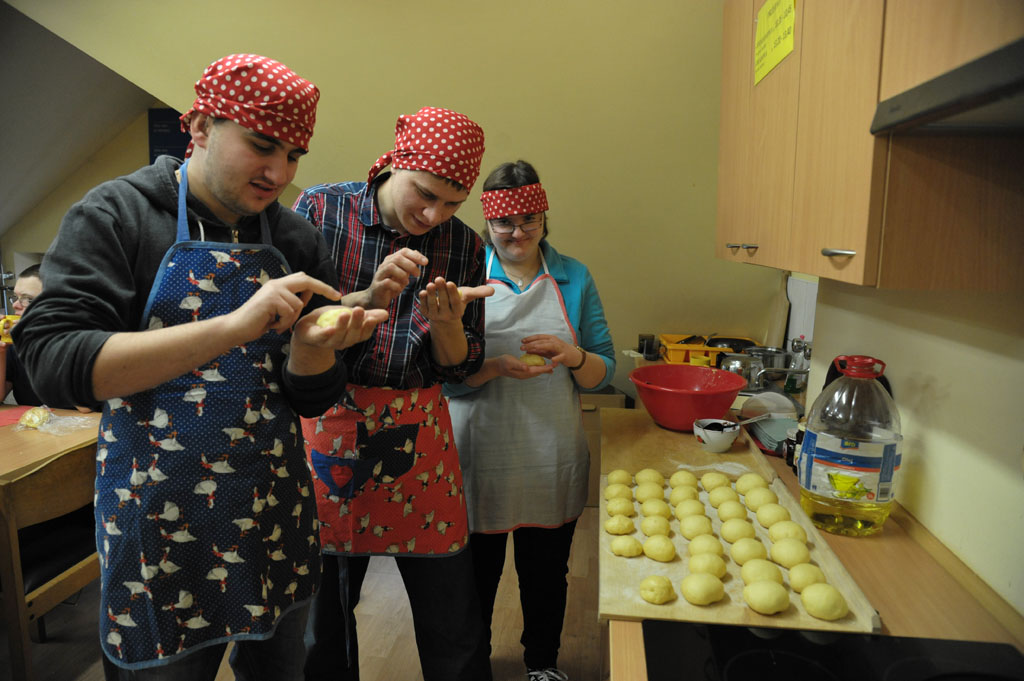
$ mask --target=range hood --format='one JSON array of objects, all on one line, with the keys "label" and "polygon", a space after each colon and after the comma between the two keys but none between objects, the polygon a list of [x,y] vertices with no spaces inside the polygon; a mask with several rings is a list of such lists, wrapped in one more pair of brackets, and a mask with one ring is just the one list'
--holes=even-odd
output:
[{"label": "range hood", "polygon": [[872,134],[1024,134],[1024,39],[1020,39],[973,61],[879,103],[870,130]]}]

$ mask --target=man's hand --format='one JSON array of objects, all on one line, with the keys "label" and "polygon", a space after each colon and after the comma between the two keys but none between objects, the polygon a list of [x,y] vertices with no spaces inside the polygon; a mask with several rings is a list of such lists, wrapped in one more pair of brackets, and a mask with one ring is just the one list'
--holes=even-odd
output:
[{"label": "man's hand", "polygon": [[235,344],[242,344],[260,337],[265,333],[272,330],[280,333],[288,330],[295,324],[304,307],[315,293],[332,300],[338,300],[341,294],[329,285],[302,272],[270,280],[263,284],[255,294],[240,307],[225,316],[238,340]]},{"label": "man's hand", "polygon": [[[293,343],[299,343],[336,350],[341,350],[369,339],[378,325],[388,319],[387,310],[365,310],[359,307],[353,308],[334,306],[324,306],[300,318],[293,331]],[[341,310],[333,326],[323,327],[317,324],[318,318],[328,310]]]},{"label": "man's hand", "polygon": [[432,323],[437,322],[445,323],[458,322],[461,328],[461,320],[468,303],[474,300],[491,296],[495,292],[492,286],[458,287],[454,282],[447,282],[443,277],[438,277],[432,282],[428,283],[424,289],[419,292],[419,299],[420,309],[423,313]]},{"label": "man's hand", "polygon": [[402,249],[386,257],[377,268],[369,289],[346,296],[346,303],[370,309],[386,309],[395,297],[399,295],[420,272],[420,268],[426,266],[429,262],[426,256],[415,250],[408,248]]}]

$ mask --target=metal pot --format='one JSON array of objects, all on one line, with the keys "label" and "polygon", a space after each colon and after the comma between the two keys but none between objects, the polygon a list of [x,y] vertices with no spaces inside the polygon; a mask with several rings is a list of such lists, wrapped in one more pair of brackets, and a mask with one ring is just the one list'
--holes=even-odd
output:
[{"label": "metal pot", "polygon": [[[748,355],[760,358],[764,369],[787,369],[789,362],[789,353],[780,348],[774,347],[751,347],[745,349],[743,352]],[[781,379],[785,374],[782,372],[766,372],[763,376],[765,380],[773,381]]]},{"label": "metal pot", "polygon": [[724,353],[720,356],[721,360],[720,369],[740,375],[747,381],[747,388],[755,388],[755,382],[759,374],[764,367],[760,358],[751,355],[739,353]]},{"label": "metal pot", "polygon": [[723,348],[727,348],[736,353],[741,353],[749,347],[756,346],[756,342],[746,339],[740,338],[720,337],[714,336],[709,338],[705,343],[708,347]]}]

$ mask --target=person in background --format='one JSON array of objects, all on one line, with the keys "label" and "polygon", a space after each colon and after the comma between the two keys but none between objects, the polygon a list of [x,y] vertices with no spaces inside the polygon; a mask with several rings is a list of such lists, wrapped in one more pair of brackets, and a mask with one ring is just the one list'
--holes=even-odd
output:
[{"label": "person in background", "polygon": [[[505,559],[507,537],[512,534],[524,624],[521,640],[529,681],[564,681],[569,677],[556,665],[567,597],[568,560],[577,519],[582,512],[588,491],[589,456],[580,407],[579,392],[599,389],[609,384],[615,369],[614,349],[595,281],[584,264],[560,253],[548,242],[547,199],[534,167],[522,160],[498,166],[485,180],[481,199],[484,208],[487,274],[496,292],[486,300],[486,358],[480,370],[460,385],[446,384],[470,512],[471,542],[476,580],[489,639],[494,602]],[[529,362],[523,353],[539,356],[541,365]]]},{"label": "person in background", "polygon": [[424,681],[491,679],[467,543],[469,533],[461,473],[441,382],[458,382],[478,370],[483,360],[483,302],[477,299],[494,291],[483,284],[483,245],[478,235],[456,217],[478,175],[484,147],[483,130],[466,116],[449,110],[429,107],[398,119],[394,148],[375,162],[366,181],[318,185],[301,192],[294,209],[322,230],[337,267],[344,303],[389,311],[388,321],[378,326],[372,338],[343,352],[350,383],[343,399],[319,418],[302,420],[313,477],[324,555],[324,582],[312,607],[306,677],[309,681],[359,679],[359,655],[354,612],[371,555],[394,555],[408,593]]},{"label": "person in background", "polygon": [[78,404],[103,401],[96,469],[97,545],[102,568],[100,640],[107,679],[196,681],[215,677],[228,641],[235,641],[230,660],[237,679],[301,680],[308,605],[321,577],[316,512],[296,414],[315,415],[337,401],[347,376],[335,352],[367,338],[386,311],[346,310],[331,327],[317,325],[322,310],[337,310],[337,280],[323,239],[310,224],[276,202],[307,150],[315,120],[319,89],[277,61],[246,53],[224,57],[208,66],[195,86],[196,100],[180,120],[192,138],[185,162],[164,155],[135,173],[98,185],[68,212],[42,266],[46,289],[13,331],[39,394],[47,401],[67,394]]},{"label": "person in background", "polygon": [[[14,347],[0,341],[0,401],[1,403],[13,389],[15,403],[22,405],[41,406],[42,402],[36,394]],[[14,315],[23,315],[42,290],[39,265],[32,265],[22,271],[16,281],[10,301]],[[10,335],[17,322],[5,319],[2,322],[4,336]]]}]

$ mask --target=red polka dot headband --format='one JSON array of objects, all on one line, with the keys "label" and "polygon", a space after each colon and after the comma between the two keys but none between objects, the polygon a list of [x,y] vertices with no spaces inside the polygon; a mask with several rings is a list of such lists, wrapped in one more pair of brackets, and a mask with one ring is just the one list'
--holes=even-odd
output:
[{"label": "red polka dot headband", "polygon": [[[192,116],[196,111],[217,118],[229,119],[249,129],[295,145],[306,151],[315,125],[316,109],[320,94],[316,86],[296,74],[283,64],[263,56],[248,54],[234,54],[220,59],[207,67],[195,86],[197,97],[191,109],[180,117],[183,131],[188,132]],[[191,142],[185,156],[191,156],[192,146]]]},{"label": "red polka dot headband", "polygon": [[396,124],[395,148],[379,158],[370,170],[368,177],[369,183],[389,164],[398,169],[426,171],[455,182],[470,190],[478,177],[484,149],[484,134],[480,126],[462,114],[442,108],[424,107],[415,114],[400,116]]},{"label": "red polka dot headband", "polygon": [[541,213],[549,209],[546,194],[540,183],[517,187],[483,192],[481,198],[483,205],[484,219],[490,220],[515,215],[527,215]]}]

